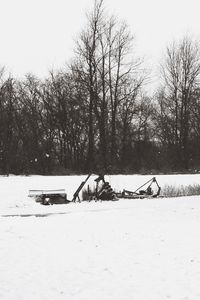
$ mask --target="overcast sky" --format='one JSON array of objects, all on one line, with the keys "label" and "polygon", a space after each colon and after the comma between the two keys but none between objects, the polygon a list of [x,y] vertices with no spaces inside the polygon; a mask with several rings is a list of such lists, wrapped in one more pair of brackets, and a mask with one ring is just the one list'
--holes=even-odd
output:
[{"label": "overcast sky", "polygon": [[[73,56],[74,41],[84,25],[86,19],[85,14],[92,6],[94,0],[0,0],[1,15],[0,20],[0,66],[6,66],[7,70],[16,76],[21,76],[30,72],[40,77],[47,76],[48,70],[60,68]],[[105,0],[105,6],[108,12],[113,13],[121,19],[125,19],[130,27],[131,32],[136,36],[137,46],[137,52],[146,57],[146,64],[155,68],[159,61],[163,51],[168,43],[174,39],[180,38],[185,34],[191,34],[195,38],[200,39],[200,0],[194,0],[186,1],[184,0]]]}]

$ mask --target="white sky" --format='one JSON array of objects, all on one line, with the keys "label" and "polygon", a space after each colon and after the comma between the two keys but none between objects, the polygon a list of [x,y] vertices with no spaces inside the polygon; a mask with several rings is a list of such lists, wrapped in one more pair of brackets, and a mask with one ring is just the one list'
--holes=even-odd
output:
[{"label": "white sky", "polygon": [[[86,11],[92,7],[93,0],[0,0],[0,66],[6,66],[7,70],[16,76],[22,76],[27,73],[30,72],[40,77],[46,76],[49,70],[53,68],[57,69],[63,66],[73,55],[74,41],[84,25],[86,19],[85,15]],[[105,0],[105,5],[108,12],[116,14],[121,19],[125,19],[129,25],[132,33],[135,34],[137,43],[137,52],[146,58],[146,64],[155,68],[158,64],[163,51],[168,43],[174,39],[182,37],[185,33],[190,34],[199,39],[200,35],[200,0],[194,0],[186,1],[184,0]]]}]

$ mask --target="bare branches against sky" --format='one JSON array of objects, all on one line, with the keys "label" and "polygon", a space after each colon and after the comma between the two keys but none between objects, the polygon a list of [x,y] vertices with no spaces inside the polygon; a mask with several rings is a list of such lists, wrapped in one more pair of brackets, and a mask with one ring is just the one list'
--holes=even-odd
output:
[{"label": "bare branches against sky", "polygon": [[[74,40],[81,30],[85,23],[85,14],[93,5],[93,0],[75,0],[71,1],[63,0],[1,0],[1,16],[0,20],[1,38],[0,65],[6,66],[8,70],[18,76],[22,76],[26,73],[31,72],[39,76],[44,76],[48,73],[49,69],[62,67],[65,62],[68,61],[73,54]],[[106,0],[105,5],[106,9],[115,14],[121,19],[125,19],[129,26],[132,33],[135,34],[137,42],[137,49],[140,55],[145,56],[149,64],[155,66],[162,54],[163,48],[173,39],[179,38],[187,33],[194,35],[196,39],[200,37],[199,20],[199,1],[195,0],[188,1],[174,0],[117,0]]]}]

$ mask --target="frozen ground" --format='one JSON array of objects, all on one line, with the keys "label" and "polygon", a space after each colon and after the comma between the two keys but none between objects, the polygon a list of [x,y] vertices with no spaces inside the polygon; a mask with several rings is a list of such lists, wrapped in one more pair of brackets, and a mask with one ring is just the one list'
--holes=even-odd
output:
[{"label": "frozen ground", "polygon": [[[27,197],[28,189],[43,188],[66,188],[69,199],[85,176],[57,177],[44,177],[40,176],[26,177],[0,177],[0,300],[38,300],[42,299],[97,300],[165,300],[169,299],[178,300],[200,300],[200,196],[165,199],[137,200],[122,200],[114,202],[101,202],[79,203],[64,205],[43,206],[34,202],[33,199]],[[134,189],[152,176],[114,176],[109,178],[113,186],[117,189]],[[174,175],[172,176],[156,176],[161,187],[165,184],[183,185],[200,183],[200,175]]]}]

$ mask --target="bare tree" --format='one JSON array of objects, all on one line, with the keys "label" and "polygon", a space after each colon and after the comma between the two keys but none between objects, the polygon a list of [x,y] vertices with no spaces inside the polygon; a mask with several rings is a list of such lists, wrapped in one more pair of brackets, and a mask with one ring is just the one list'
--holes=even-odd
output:
[{"label": "bare tree", "polygon": [[4,174],[9,174],[12,167],[15,163],[17,143],[16,122],[16,117],[15,119],[16,111],[16,83],[15,79],[10,76],[7,79],[3,80],[0,90],[0,135],[1,141],[0,139],[1,162],[1,169]]},{"label": "bare tree", "polygon": [[164,87],[165,91],[160,103],[162,107],[162,112],[168,109],[168,118],[170,121],[173,134],[176,151],[176,162],[180,161],[180,166],[187,169],[189,157],[188,147],[190,127],[190,113],[192,96],[199,82],[200,74],[200,56],[199,45],[190,38],[185,36],[180,42],[176,43],[175,42],[167,48],[165,60],[162,68],[162,72],[164,80]]},{"label": "bare tree", "polygon": [[103,0],[98,0],[100,1],[95,1],[94,7],[92,12],[88,16],[88,26],[82,33],[77,43],[76,53],[78,54],[79,60],[79,65],[84,75],[83,75],[88,88],[89,104],[88,102],[89,109],[89,113],[88,120],[89,118],[88,137],[88,150],[87,161],[86,165],[88,170],[90,170],[94,168],[94,124],[94,103],[96,99],[97,93],[96,89],[97,67],[96,55],[97,51],[98,35],[99,27],[102,21],[103,7]]},{"label": "bare tree", "polygon": [[[119,110],[121,103],[128,101],[136,95],[136,91],[141,87],[143,81],[143,77],[138,75],[140,72],[140,67],[141,61],[134,57],[133,48],[133,38],[129,31],[127,24],[124,22],[120,22],[113,16],[109,16],[104,12],[103,5],[103,1],[95,2],[94,9],[88,20],[88,26],[81,34],[76,51],[79,63],[77,67],[77,70],[88,88],[88,94],[89,126],[88,159],[87,163],[90,169],[90,164],[94,159],[94,150],[96,146],[99,150],[101,162],[99,167],[107,170],[108,166],[114,167],[116,160],[119,145],[117,145],[117,130],[116,125],[119,118]],[[129,97],[126,93],[128,84],[134,81],[134,88],[131,96],[130,94],[133,84],[129,90]]]}]

